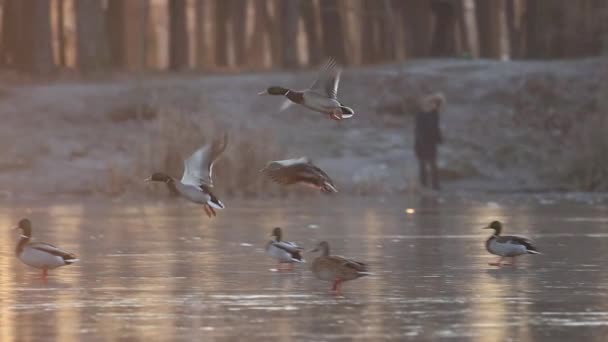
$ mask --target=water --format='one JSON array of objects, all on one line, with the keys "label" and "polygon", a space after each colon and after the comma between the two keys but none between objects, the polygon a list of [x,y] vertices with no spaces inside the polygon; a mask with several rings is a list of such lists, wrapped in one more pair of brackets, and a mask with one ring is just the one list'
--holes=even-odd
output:
[{"label": "water", "polygon": [[[98,204],[91,202],[30,207],[20,205],[0,208],[0,227],[7,227],[0,235],[0,341],[75,341],[152,340],[344,341],[361,340],[539,341],[570,340],[604,341],[608,330],[608,277],[605,254],[608,247],[608,210],[604,205],[540,204],[517,202],[440,203],[405,200],[343,200],[327,198],[279,201],[269,203],[234,201],[212,221],[199,208],[178,202]],[[313,255],[305,255],[309,262],[293,272],[281,273],[274,271],[275,263],[262,251],[273,226],[283,226],[287,238],[310,248],[320,240],[330,241],[332,251],[370,264],[375,275],[345,283],[341,297],[328,292],[329,284],[316,280],[308,269]],[[12,254],[18,233],[9,230],[23,215],[32,218],[35,237],[77,253],[82,262],[52,271],[46,284],[37,279],[39,272],[20,263]],[[543,255],[521,257],[518,269],[495,269],[486,264],[494,259],[483,247],[488,231],[479,229],[494,219],[504,220],[506,232],[525,234],[535,238]],[[416,209],[415,214],[405,214],[408,207]]]}]

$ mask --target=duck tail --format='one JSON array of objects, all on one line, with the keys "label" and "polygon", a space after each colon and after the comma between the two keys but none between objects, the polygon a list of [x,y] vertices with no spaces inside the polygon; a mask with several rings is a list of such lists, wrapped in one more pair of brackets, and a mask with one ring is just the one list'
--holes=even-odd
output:
[{"label": "duck tail", "polygon": [[541,254],[539,251],[535,250],[527,250],[527,253],[530,254]]},{"label": "duck tail", "polygon": [[71,259],[64,259],[64,263],[67,265],[69,265],[75,263],[79,261],[79,259],[75,258]]},{"label": "duck tail", "polygon": [[338,192],[337,188],[332,184],[329,182],[324,182],[322,186],[321,187],[321,191],[325,193],[331,193]]},{"label": "duck tail", "polygon": [[352,108],[342,105],[340,105],[340,108],[342,112],[342,118],[350,118],[354,115],[354,111]]}]

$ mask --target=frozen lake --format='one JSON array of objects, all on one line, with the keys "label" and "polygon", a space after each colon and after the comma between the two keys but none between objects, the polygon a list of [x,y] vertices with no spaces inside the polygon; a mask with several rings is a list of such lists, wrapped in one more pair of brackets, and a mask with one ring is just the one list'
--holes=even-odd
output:
[{"label": "frozen lake", "polygon": [[[224,201],[229,208],[210,221],[200,208],[176,201],[98,205],[93,202],[27,207],[20,205],[0,208],[0,279],[0,340],[4,342],[53,340],[68,341],[160,340],[255,341],[447,340],[452,341],[605,341],[608,333],[608,209],[605,205],[547,204],[514,201],[493,203],[440,203],[412,199],[386,200],[345,200],[339,196],[279,201]],[[341,297],[328,292],[330,284],[316,280],[308,269],[314,255],[304,254],[308,262],[292,272],[275,272],[276,263],[264,254],[264,247],[273,226],[282,226],[287,238],[309,248],[322,239],[330,242],[333,252],[368,263],[374,275],[345,283]],[[25,215],[33,220],[33,238],[76,252],[81,262],[52,271],[47,284],[38,279],[39,272],[26,266],[13,256],[18,233],[10,230]],[[518,269],[489,267],[487,263],[495,259],[483,249],[489,231],[479,229],[495,219],[504,221],[506,234],[525,234],[535,239],[542,255],[521,256]],[[408,206],[417,210],[413,215],[404,213]]]}]

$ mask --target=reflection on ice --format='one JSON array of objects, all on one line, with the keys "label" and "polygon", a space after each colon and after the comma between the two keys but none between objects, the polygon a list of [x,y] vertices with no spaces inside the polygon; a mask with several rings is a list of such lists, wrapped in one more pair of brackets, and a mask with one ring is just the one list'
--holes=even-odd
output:
[{"label": "reflection on ice", "polygon": [[[312,204],[282,209],[281,201],[255,210],[233,204],[229,213],[212,222],[200,216],[200,209],[181,205],[100,207],[88,204],[32,209],[28,215],[47,224],[48,230],[36,231],[41,240],[51,240],[79,254],[82,263],[54,272],[46,285],[35,278],[37,274],[12,258],[16,236],[0,233],[0,290],[1,340],[142,340],[197,340],[201,339],[266,341],[271,340],[426,340],[445,339],[482,341],[493,340],[539,341],[568,340],[602,341],[604,335],[594,331],[608,325],[607,269],[605,258],[608,240],[603,213],[590,211],[588,206],[562,208],[546,203],[537,207],[511,207],[507,200],[497,205],[464,205],[443,203],[417,208],[414,203],[386,202],[376,210],[369,202],[352,200],[316,210]],[[325,239],[342,254],[368,261],[375,276],[345,285],[342,296],[335,296],[310,274],[308,263],[290,272],[273,272],[275,263],[263,253],[269,229],[279,225],[289,229],[290,238],[310,247]],[[534,238],[545,253],[537,258],[522,258],[519,268],[493,269],[486,265],[492,258],[482,247],[487,236],[478,228],[496,218]],[[27,211],[20,207],[0,209],[0,223],[9,227]],[[403,208],[416,207],[415,214],[403,215]]]}]

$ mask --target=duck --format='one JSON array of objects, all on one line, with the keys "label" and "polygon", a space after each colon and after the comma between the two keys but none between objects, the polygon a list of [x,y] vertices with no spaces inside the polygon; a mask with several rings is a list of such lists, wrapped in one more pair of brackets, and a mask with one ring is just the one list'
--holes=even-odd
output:
[{"label": "duck", "polygon": [[338,191],[331,178],[325,172],[315,165],[306,157],[271,161],[261,170],[266,176],[275,182],[282,185],[300,184],[312,187],[318,189],[324,193],[334,193]]},{"label": "duck", "polygon": [[286,108],[291,104],[299,104],[311,110],[328,115],[330,119],[338,121],[343,119],[352,118],[355,112],[352,108],[346,106],[339,102],[337,95],[341,72],[341,69],[333,58],[330,58],[323,66],[320,70],[318,77],[309,89],[301,90],[294,90],[279,86],[272,86],[257,95],[267,95],[286,96],[287,102],[282,106],[282,110]]},{"label": "duck", "polygon": [[334,255],[330,255],[330,247],[328,242],[322,240],[317,247],[309,251],[311,253],[321,251],[321,255],[313,260],[311,269],[316,278],[325,281],[333,282],[331,290],[337,293],[340,293],[342,282],[349,281],[365,276],[372,275],[369,271],[368,265],[357,261],[340,256]]},{"label": "duck", "polygon": [[163,172],[156,172],[144,180],[147,182],[164,182],[171,193],[181,196],[191,202],[202,205],[205,212],[209,218],[217,216],[215,209],[225,209],[224,205],[212,191],[213,185],[212,177],[213,175],[213,166],[215,162],[226,149],[229,135],[225,134],[220,138],[215,139],[210,143],[202,146],[194,152],[184,163],[184,170],[181,180],[177,180]]},{"label": "duck", "polygon": [[[493,229],[494,233],[486,240],[485,247],[489,253],[500,256],[496,262],[490,262],[489,265],[494,266],[510,265],[515,267],[515,257],[526,254],[540,254],[532,240],[524,236],[510,235],[512,236],[501,235],[502,229],[502,224],[498,221],[494,221],[482,229]],[[504,258],[510,258],[512,263],[503,263]]]},{"label": "duck", "polygon": [[48,275],[48,270],[72,264],[79,260],[76,255],[53,245],[41,242],[30,242],[32,231],[32,225],[29,219],[23,218],[18,223],[14,230],[22,230],[21,236],[17,244],[15,251],[17,258],[27,265],[42,270],[42,279],[47,279]]},{"label": "duck", "polygon": [[289,265],[289,269],[292,270],[294,263],[306,263],[301,253],[303,249],[293,242],[282,240],[282,229],[279,227],[274,227],[270,236],[275,238],[266,244],[266,253],[270,256],[278,261],[278,270],[282,270],[285,264]]}]

